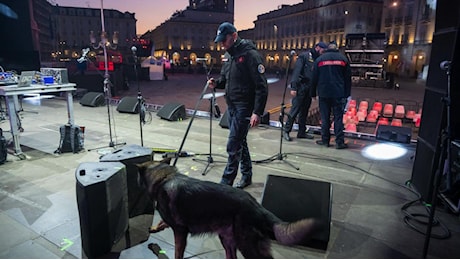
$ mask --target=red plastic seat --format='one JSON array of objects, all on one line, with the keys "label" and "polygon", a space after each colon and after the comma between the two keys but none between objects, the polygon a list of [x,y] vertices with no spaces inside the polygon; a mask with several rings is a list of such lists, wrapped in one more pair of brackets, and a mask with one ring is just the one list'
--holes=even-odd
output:
[{"label": "red plastic seat", "polygon": [[402,127],[402,120],[400,119],[394,118],[391,123],[391,126],[395,126]]},{"label": "red plastic seat", "polygon": [[393,115],[393,105],[391,104],[385,104],[383,111],[383,116],[388,117],[392,117]]},{"label": "red plastic seat", "polygon": [[405,117],[405,109],[404,105],[396,105],[394,113],[394,117],[396,118],[400,118],[401,119]]},{"label": "red plastic seat", "polygon": [[373,105],[373,106],[372,110],[376,110],[379,114],[382,112],[382,103],[380,102],[375,102]]}]

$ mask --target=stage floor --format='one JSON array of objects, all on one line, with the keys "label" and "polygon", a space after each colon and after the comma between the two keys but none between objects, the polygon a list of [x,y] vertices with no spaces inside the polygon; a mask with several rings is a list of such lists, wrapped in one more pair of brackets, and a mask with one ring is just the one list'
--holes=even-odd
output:
[{"label": "stage floor", "polygon": [[[253,164],[253,184],[245,189],[260,202],[264,193],[267,176],[272,175],[328,183],[332,186],[330,238],[326,250],[300,246],[288,247],[273,243],[272,248],[274,258],[423,258],[425,236],[411,228],[405,223],[401,208],[418,197],[406,182],[411,179],[415,144],[401,145],[408,150],[401,158],[389,160],[373,160],[363,156],[363,150],[378,141],[370,139],[346,138],[350,149],[338,150],[315,145],[318,135],[312,140],[295,139],[296,132],[291,132],[292,142],[281,142],[280,129],[272,126],[260,126],[250,130],[248,138],[252,159],[259,162],[281,152],[286,155],[285,159]],[[82,162],[98,162],[102,155],[114,152],[113,148],[107,147],[110,141],[107,107],[83,107],[76,100],[74,105],[75,123],[85,127],[85,150],[78,153],[53,154],[59,143],[59,127],[67,122],[65,99],[60,98],[27,100],[23,102],[24,111],[20,113],[24,130],[20,138],[21,146],[28,159],[22,160],[9,153],[7,161],[0,169],[0,258],[82,258],[82,248],[78,208],[77,209],[75,171]],[[215,182],[219,181],[225,165],[219,162],[212,164],[206,175],[202,175],[206,164],[192,159],[197,158],[206,159],[209,151],[210,133],[210,120],[206,117],[198,117],[193,120],[182,150],[199,155],[179,158],[176,165],[181,172],[191,177]],[[155,112],[151,112],[151,121],[143,127],[143,147],[159,149],[178,149],[183,140],[191,119],[173,122],[158,118]],[[436,212],[436,218],[451,231],[448,239],[430,239],[427,258],[460,258],[460,219],[441,205]],[[139,146],[141,142],[138,114],[117,113],[116,106],[110,106],[113,142]],[[115,258],[158,258],[148,248],[149,243],[157,244],[169,258],[174,258],[174,247],[172,231],[168,229],[159,233],[146,236],[146,241],[123,250]],[[216,236],[190,237],[186,250],[186,258],[225,258],[224,250]],[[225,149],[228,130],[220,127],[217,120],[212,120],[212,155],[217,162],[227,158]],[[142,82],[142,88],[148,103],[159,104],[159,87],[157,82]],[[133,228],[147,226],[152,223],[152,215],[144,215],[129,220]],[[412,212],[427,214],[425,209],[419,202],[408,208]],[[7,140],[11,139],[8,120],[0,123]],[[432,233],[442,235],[444,231],[437,225]],[[196,100],[191,99],[186,107],[193,108]],[[153,216],[153,224],[161,219],[157,213]],[[174,85],[174,75],[170,75],[168,84]],[[185,90],[176,96],[188,96]],[[140,228],[139,234],[146,235],[145,229]],[[206,110],[208,104],[204,104],[200,110]],[[426,225],[420,225],[422,230],[426,230]],[[197,85],[198,93],[203,86]],[[163,155],[155,154],[157,160]]]}]

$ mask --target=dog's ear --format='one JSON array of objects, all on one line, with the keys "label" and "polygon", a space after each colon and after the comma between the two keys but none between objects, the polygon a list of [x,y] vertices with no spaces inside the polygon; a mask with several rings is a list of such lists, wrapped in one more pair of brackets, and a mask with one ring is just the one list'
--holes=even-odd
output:
[{"label": "dog's ear", "polygon": [[151,161],[147,161],[142,163],[136,164],[134,165],[137,167],[140,174],[144,174],[148,166],[151,165],[152,162]]},{"label": "dog's ear", "polygon": [[164,163],[170,165],[171,159],[173,158],[168,157],[170,158],[165,158],[160,161],[162,163]]}]

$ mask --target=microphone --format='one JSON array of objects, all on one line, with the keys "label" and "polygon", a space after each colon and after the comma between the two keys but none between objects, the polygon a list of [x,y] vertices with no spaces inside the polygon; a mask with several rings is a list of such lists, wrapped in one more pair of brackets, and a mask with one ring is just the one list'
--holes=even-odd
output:
[{"label": "microphone", "polygon": [[78,63],[84,63],[82,62],[87,61],[87,54],[88,54],[90,50],[89,48],[84,48],[86,49],[82,49],[82,56],[78,59],[77,60]]},{"label": "microphone", "polygon": [[132,46],[131,48],[132,54],[133,52],[134,62],[137,63],[137,56],[136,51],[137,53],[137,47],[136,46]]},{"label": "microphone", "polygon": [[451,61],[449,61],[445,60],[447,61],[442,61],[440,64],[440,69],[443,70],[447,70],[449,69],[451,65]]}]

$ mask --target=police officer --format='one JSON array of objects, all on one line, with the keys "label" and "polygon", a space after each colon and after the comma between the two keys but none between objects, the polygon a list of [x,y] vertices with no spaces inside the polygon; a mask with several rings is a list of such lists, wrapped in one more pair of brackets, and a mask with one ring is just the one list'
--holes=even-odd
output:
[{"label": "police officer", "polygon": [[267,100],[268,92],[267,80],[265,74],[265,70],[262,57],[256,49],[255,45],[252,41],[240,38],[235,27],[231,23],[225,22],[218,27],[217,35],[215,39],[215,43],[220,43],[226,51],[223,59],[223,63],[219,79],[211,79],[207,82],[210,88],[218,88],[225,89],[227,106],[229,133],[227,145],[228,160],[221,180],[221,184],[232,185],[235,180],[239,167],[242,175],[242,177],[235,187],[240,188],[245,188],[252,183],[252,164],[247,142],[247,136],[249,128],[258,125],[263,114]]},{"label": "police officer", "polygon": [[306,122],[309,109],[311,105],[311,88],[310,88],[312,76],[312,72],[314,60],[318,57],[328,48],[325,42],[320,42],[315,45],[315,47],[299,55],[292,74],[291,87],[290,94],[293,96],[292,101],[292,106],[289,112],[287,121],[283,130],[283,138],[287,141],[293,141],[289,135],[292,129],[296,117],[298,116],[298,129],[297,138],[311,139],[315,138],[306,132]]},{"label": "police officer", "polygon": [[315,141],[319,145],[323,145],[329,148],[330,142],[330,128],[331,124],[330,120],[331,110],[334,118],[334,129],[336,149],[343,149],[348,147],[344,140],[344,136],[343,113],[347,98],[351,93],[351,71],[349,61],[344,55],[339,52],[337,43],[331,42],[328,46],[328,48],[321,56],[317,58],[314,64],[312,85],[313,89],[313,96],[316,96],[316,89],[319,99],[319,106],[321,117],[321,140]]}]

